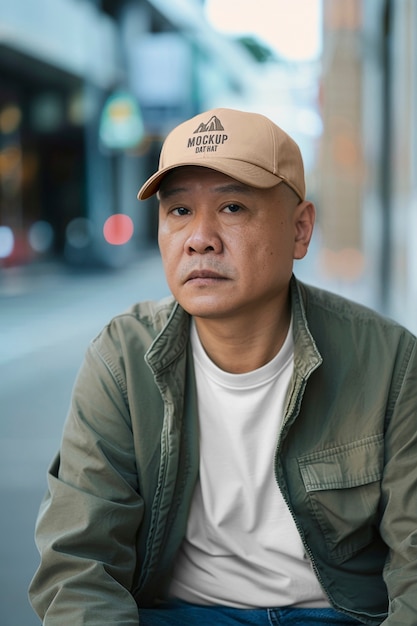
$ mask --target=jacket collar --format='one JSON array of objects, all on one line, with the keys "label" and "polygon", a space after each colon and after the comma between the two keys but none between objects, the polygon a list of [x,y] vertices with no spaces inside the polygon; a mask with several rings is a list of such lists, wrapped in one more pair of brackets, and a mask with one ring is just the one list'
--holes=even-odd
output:
[{"label": "jacket collar", "polygon": [[314,370],[321,365],[323,359],[312,335],[309,328],[306,309],[308,288],[293,276],[290,285],[290,291],[293,320],[294,348],[294,367],[304,379],[307,379]]},{"label": "jacket collar", "polygon": [[[150,346],[145,356],[147,362],[152,370],[156,374],[168,367],[185,352],[189,338],[190,315],[184,311],[180,305],[172,299],[172,309],[165,324]],[[322,358],[309,329],[306,312],[307,291],[305,286],[293,276],[290,285],[290,292],[293,321],[294,345],[294,365],[301,376],[306,379],[322,362]]]},{"label": "jacket collar", "polygon": [[157,374],[169,366],[181,355],[185,352],[188,343],[189,331],[190,317],[172,297],[172,309],[165,324],[150,346],[145,355],[145,359],[148,364],[154,373]]}]

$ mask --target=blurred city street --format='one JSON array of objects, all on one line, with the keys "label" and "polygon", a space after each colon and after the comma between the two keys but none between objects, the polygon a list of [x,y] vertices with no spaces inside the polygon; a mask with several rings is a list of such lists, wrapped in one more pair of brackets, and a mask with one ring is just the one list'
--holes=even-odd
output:
[{"label": "blurred city street", "polygon": [[39,562],[33,538],[35,519],[46,484],[47,466],[58,446],[74,380],[88,343],[112,316],[121,312],[138,300],[161,298],[168,293],[158,253],[153,251],[125,269],[113,272],[73,273],[58,265],[5,271],[0,278],[0,486],[2,509],[0,520],[0,626],[34,626],[40,623],[27,601],[27,586]]},{"label": "blurred city street", "polygon": [[317,209],[316,227],[307,258],[295,262],[295,273],[299,279],[370,306],[417,332],[417,71],[417,1],[411,0],[265,0],[255,3],[230,0],[21,0],[0,3],[0,484],[2,508],[0,518],[0,626],[34,626],[39,623],[27,600],[27,588],[39,561],[34,541],[35,520],[46,485],[46,470],[58,447],[74,381],[89,342],[112,317],[139,300],[158,299],[168,293],[158,249],[156,201],[151,197],[138,205],[136,198],[140,185],[155,171],[163,140],[173,127],[196,114],[219,107],[263,113],[293,137],[302,151],[308,194]]}]

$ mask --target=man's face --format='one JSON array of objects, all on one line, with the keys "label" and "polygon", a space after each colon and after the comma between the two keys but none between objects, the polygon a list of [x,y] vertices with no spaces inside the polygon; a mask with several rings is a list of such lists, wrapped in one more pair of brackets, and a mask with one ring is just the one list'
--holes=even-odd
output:
[{"label": "man's face", "polygon": [[160,189],[159,230],[158,240],[168,284],[174,296],[185,310],[197,317],[213,319],[256,319],[256,314],[268,307],[285,307],[288,299],[288,289],[294,258],[302,258],[306,253],[314,222],[314,207],[308,202],[301,203],[284,183],[268,190],[249,187],[221,173],[203,167],[179,167],[166,176]]}]

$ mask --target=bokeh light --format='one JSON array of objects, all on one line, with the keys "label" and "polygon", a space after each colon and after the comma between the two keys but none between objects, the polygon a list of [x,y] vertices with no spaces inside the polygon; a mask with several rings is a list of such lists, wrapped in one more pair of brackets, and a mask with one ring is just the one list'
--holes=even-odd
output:
[{"label": "bokeh light", "polygon": [[10,256],[14,248],[14,236],[13,232],[11,228],[6,226],[0,226],[0,258],[6,258]]},{"label": "bokeh light", "polygon": [[66,241],[72,248],[81,249],[86,248],[90,243],[92,239],[93,227],[92,223],[88,219],[80,217],[72,220],[68,225],[66,229]]},{"label": "bokeh light", "polygon": [[134,225],[132,220],[127,214],[115,214],[109,217],[106,221],[103,228],[103,234],[106,241],[112,245],[125,245],[131,238],[134,231]]},{"label": "bokeh light", "polygon": [[32,225],[29,230],[28,237],[29,243],[33,250],[38,253],[46,253],[51,247],[53,242],[54,236],[54,232],[52,227],[49,222],[43,220],[39,220]]},{"label": "bokeh light", "polygon": [[13,104],[11,104],[3,108],[0,112],[0,131],[5,134],[10,134],[16,131],[21,123],[22,113],[19,107]]}]

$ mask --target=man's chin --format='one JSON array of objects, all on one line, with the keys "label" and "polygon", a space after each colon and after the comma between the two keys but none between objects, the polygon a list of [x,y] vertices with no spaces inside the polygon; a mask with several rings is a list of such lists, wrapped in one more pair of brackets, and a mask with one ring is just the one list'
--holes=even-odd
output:
[{"label": "man's chin", "polygon": [[199,300],[200,301],[188,300],[177,300],[182,308],[193,317],[197,317],[205,319],[218,319],[227,316],[227,309],[219,303],[214,301],[210,302]]}]

